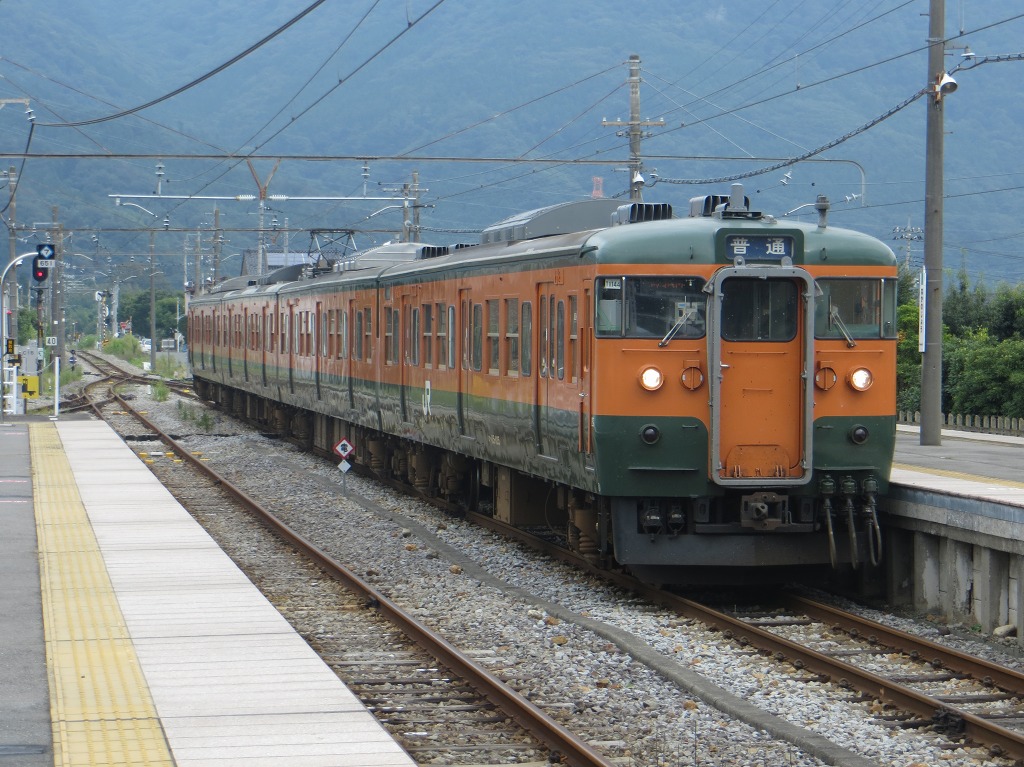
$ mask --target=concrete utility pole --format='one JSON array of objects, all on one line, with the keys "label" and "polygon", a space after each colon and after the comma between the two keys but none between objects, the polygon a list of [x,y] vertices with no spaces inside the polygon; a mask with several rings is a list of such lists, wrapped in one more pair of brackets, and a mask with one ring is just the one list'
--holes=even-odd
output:
[{"label": "concrete utility pole", "polygon": [[944,57],[945,51],[945,13],[944,0],[930,0],[929,14],[928,97],[926,124],[926,144],[924,262],[925,267],[924,346],[922,354],[920,445],[940,445],[942,421],[942,320],[943,298],[943,196],[944,140],[943,97],[956,89],[956,83],[946,74]]},{"label": "concrete utility pole", "polygon": [[629,57],[630,121],[602,121],[602,126],[619,127],[628,127],[628,131],[616,132],[618,136],[628,135],[630,148],[630,200],[635,201],[642,201],[642,188],[645,182],[643,175],[643,164],[641,156],[641,140],[645,137],[650,137],[650,133],[644,133],[642,127],[664,127],[664,120],[642,120],[640,108],[640,75],[641,65],[639,56],[634,54]]},{"label": "concrete utility pole", "polygon": [[[7,174],[9,189],[9,256],[8,263],[13,262],[17,256],[16,207],[16,192],[18,180],[17,171],[14,166],[10,166]],[[6,300],[6,306],[11,313],[9,324],[6,317],[0,318],[0,322],[8,323],[1,329],[5,332],[0,334],[10,338],[18,339],[18,315],[19,309],[17,283],[14,279],[9,287],[9,296]]]}]

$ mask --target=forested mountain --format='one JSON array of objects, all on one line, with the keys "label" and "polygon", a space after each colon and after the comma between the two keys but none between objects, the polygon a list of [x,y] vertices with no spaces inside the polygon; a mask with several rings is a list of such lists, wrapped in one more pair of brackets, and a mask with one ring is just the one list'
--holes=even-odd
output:
[{"label": "forested mountain", "polygon": [[[834,203],[831,222],[880,236],[919,267],[922,242],[893,239],[893,227],[923,228],[926,96],[872,125],[927,86],[927,0],[850,3],[791,0],[768,2],[477,2],[473,0],[248,0],[139,2],[2,0],[0,15],[7,33],[0,61],[0,99],[28,99],[35,119],[31,131],[21,103],[6,101],[0,113],[0,145],[7,154],[89,154],[90,158],[7,160],[20,173],[15,224],[28,227],[52,220],[54,206],[75,252],[125,258],[148,248],[148,233],[128,231],[169,220],[156,245],[170,275],[197,240],[207,250],[216,205],[230,254],[255,245],[256,202],[221,199],[259,193],[245,156],[256,155],[252,168],[272,196],[390,198],[418,171],[427,241],[472,240],[471,232],[521,210],[591,195],[598,184],[609,197],[627,189],[628,140],[603,122],[629,119],[628,56],[642,58],[641,105],[646,134],[642,144],[650,200],[670,202],[682,212],[690,196],[728,189],[728,177],[778,165],[852,133],[850,138],[810,160],[742,180],[757,207],[781,216],[825,193]],[[1024,50],[1024,0],[985,3],[947,2],[948,65],[961,87],[945,100],[945,260],[948,268],[991,283],[1024,278],[1024,228],[1018,219],[1024,196],[1024,160],[1017,144],[1024,105],[1018,93],[1024,61],[1006,60]],[[297,201],[271,198],[267,218],[292,229],[339,228],[398,229],[402,216],[394,199]],[[140,197],[157,189],[156,158],[116,159],[119,154],[160,155],[162,199]],[[324,162],[286,159],[275,169],[274,156],[347,157]],[[304,251],[310,235],[296,230],[289,246]],[[155,214],[113,204],[115,193]],[[362,246],[389,236],[381,231],[357,239]],[[438,158],[495,159],[490,162],[457,162]]]}]

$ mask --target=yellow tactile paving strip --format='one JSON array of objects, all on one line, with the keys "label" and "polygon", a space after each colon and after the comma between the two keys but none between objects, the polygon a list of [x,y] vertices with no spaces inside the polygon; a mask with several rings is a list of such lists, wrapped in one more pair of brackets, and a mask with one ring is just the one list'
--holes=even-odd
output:
[{"label": "yellow tactile paving strip", "polygon": [[892,468],[954,479],[958,479],[1015,488],[1024,488],[1024,482],[988,477],[942,469],[928,468],[898,463],[893,463]]},{"label": "yellow tactile paving strip", "polygon": [[96,540],[54,423],[33,423],[29,425],[31,464],[40,564],[45,638],[51,702],[55,767],[105,767],[136,766],[173,767],[174,761],[131,642]]}]

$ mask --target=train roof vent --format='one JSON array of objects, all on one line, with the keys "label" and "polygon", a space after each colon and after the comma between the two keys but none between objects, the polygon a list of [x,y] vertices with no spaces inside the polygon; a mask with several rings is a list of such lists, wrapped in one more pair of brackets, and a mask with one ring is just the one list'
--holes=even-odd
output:
[{"label": "train roof vent", "polygon": [[673,217],[672,205],[665,203],[631,203],[626,205],[622,205],[617,208],[612,217],[612,225],[618,225],[654,221],[667,220]]},{"label": "train roof vent", "polygon": [[434,258],[450,254],[450,248],[446,246],[423,245],[420,254],[420,259],[425,259]]},{"label": "train roof vent", "polygon": [[762,217],[761,212],[750,210],[750,198],[745,196],[743,186],[739,184],[733,184],[730,195],[712,195],[690,198],[690,217],[706,217],[717,216],[723,218],[742,218],[757,219]]},{"label": "train roof vent", "polygon": [[611,216],[619,206],[618,201],[607,199],[589,199],[559,204],[522,213],[499,222],[483,230],[480,241],[484,244],[529,239],[607,227]]}]

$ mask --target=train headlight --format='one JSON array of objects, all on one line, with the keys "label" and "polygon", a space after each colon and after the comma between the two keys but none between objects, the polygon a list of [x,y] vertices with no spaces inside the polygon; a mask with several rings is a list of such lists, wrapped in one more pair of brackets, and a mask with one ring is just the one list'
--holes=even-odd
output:
[{"label": "train headlight", "polygon": [[865,391],[870,388],[873,383],[873,376],[870,370],[862,367],[852,370],[848,375],[847,380],[852,387],[859,391]]},{"label": "train headlight", "polygon": [[660,388],[664,382],[664,378],[662,373],[657,367],[649,366],[641,370],[639,379],[642,387],[649,391],[654,391]]}]

